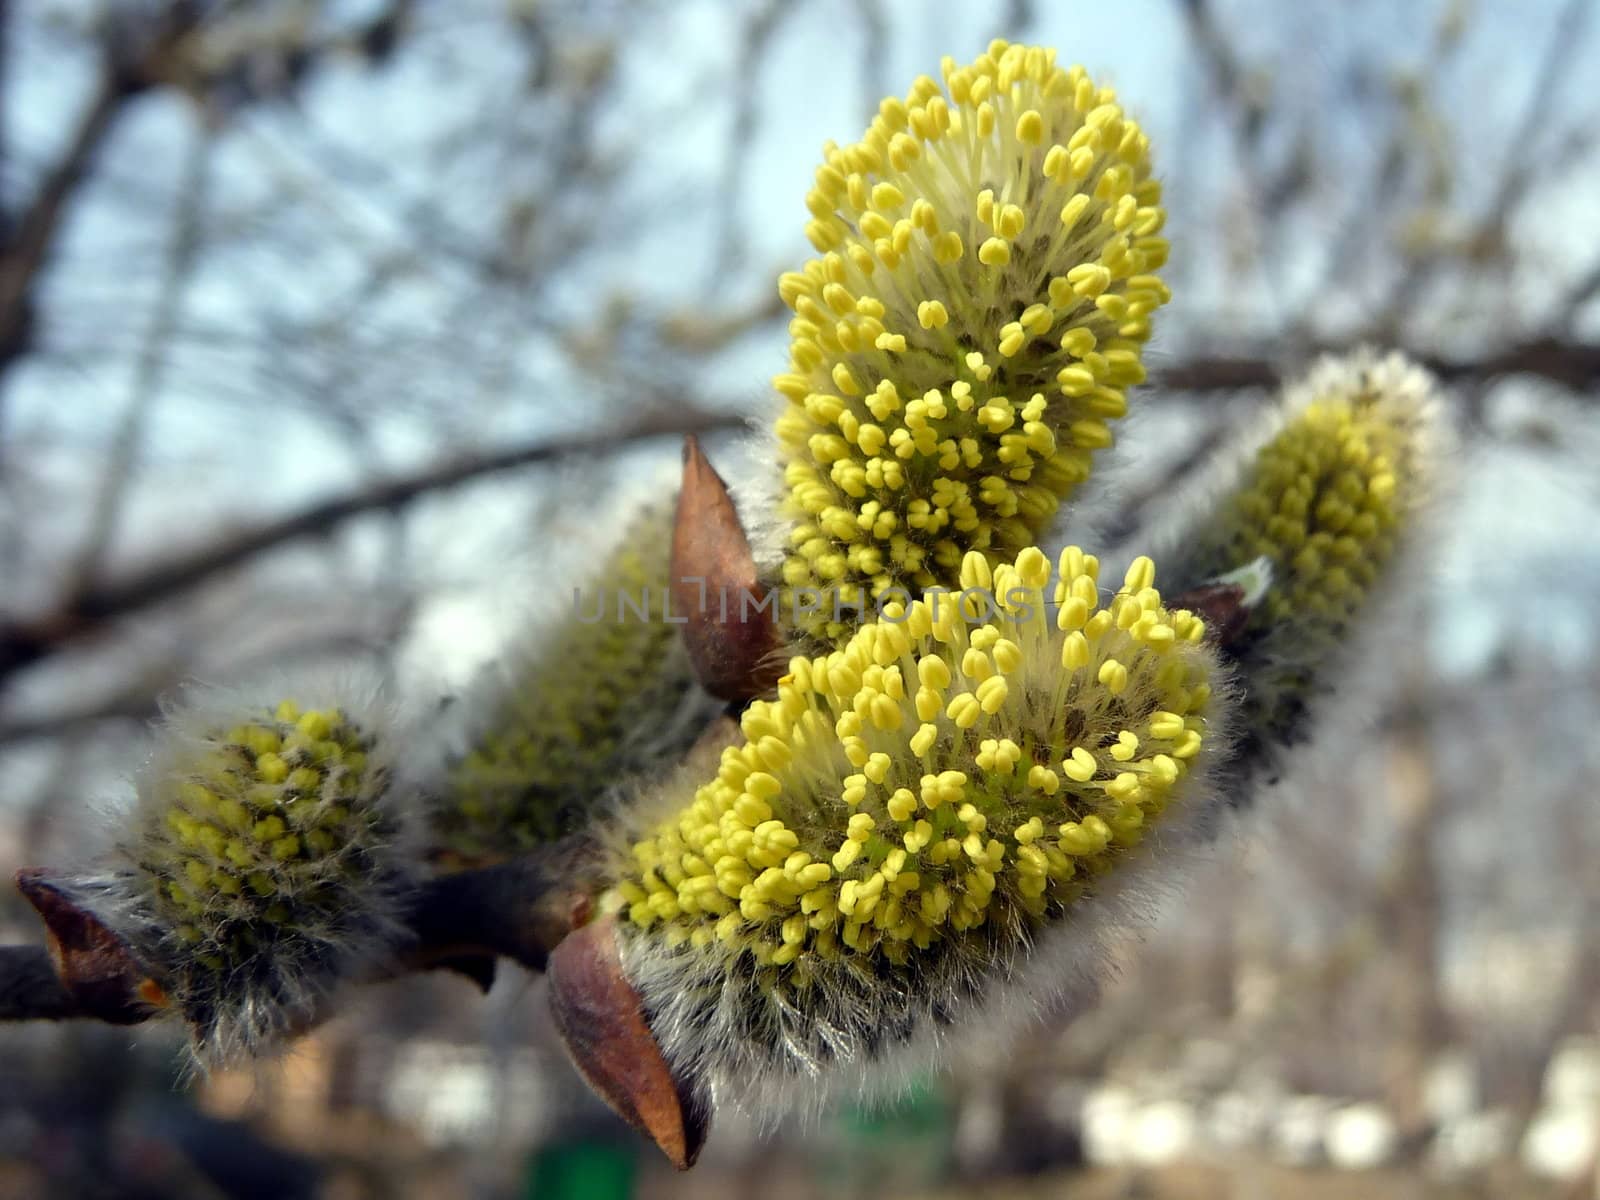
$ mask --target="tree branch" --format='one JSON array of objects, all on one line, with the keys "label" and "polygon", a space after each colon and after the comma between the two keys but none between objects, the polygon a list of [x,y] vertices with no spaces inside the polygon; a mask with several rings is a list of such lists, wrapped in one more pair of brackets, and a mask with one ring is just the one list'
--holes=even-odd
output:
[{"label": "tree branch", "polygon": [[[312,505],[251,530],[151,565],[122,580],[85,588],[66,598],[46,617],[0,625],[0,680],[50,655],[106,623],[175,596],[296,539],[328,532],[344,521],[369,512],[398,509],[431,492],[448,489],[491,474],[574,455],[605,453],[632,442],[663,436],[739,428],[743,419],[733,414],[692,410],[678,413],[656,412],[615,433],[591,432],[568,438],[510,447],[449,462]],[[1478,358],[1414,355],[1444,381],[1480,381],[1508,375],[1532,375],[1578,390],[1600,385],[1600,345],[1546,337],[1515,344]],[[1176,362],[1156,373],[1156,385],[1172,390],[1199,392],[1277,387],[1284,377],[1284,366],[1268,354],[1197,357]]]},{"label": "tree branch", "polygon": [[187,5],[173,5],[149,28],[136,29],[128,22],[112,21],[103,41],[99,83],[60,157],[43,178],[34,193],[8,226],[0,227],[0,281],[0,371],[29,348],[32,319],[32,292],[38,276],[50,257],[66,209],[127,102],[163,75],[166,56],[193,28],[193,15]]},{"label": "tree branch", "polygon": [[127,98],[128,91],[114,73],[107,71],[60,160],[49,172],[15,222],[0,251],[0,369],[27,350],[30,340],[32,320],[31,295],[34,281],[46,261],[70,197],[86,175],[89,164],[112,127]]},{"label": "tree branch", "polygon": [[[414,940],[398,949],[395,959],[368,983],[440,967],[465,973],[485,988],[493,978],[493,960],[505,957],[532,971],[543,971],[549,953],[587,914],[587,901],[572,863],[583,850],[563,841],[499,864],[444,875],[422,882],[412,897],[407,918]],[[141,967],[119,946],[116,957],[107,957],[104,947],[115,939],[92,915],[74,908],[51,885],[47,872],[19,872],[19,886],[46,918],[54,944],[70,943],[55,955],[40,945],[0,946],[0,1021],[86,1019],[133,1025],[160,1014],[155,1001],[142,1005],[138,998],[161,995],[157,973]],[[92,979],[83,978],[83,945],[96,942]]]},{"label": "tree branch", "polygon": [[[1600,345],[1543,337],[1507,346],[1479,358],[1454,358],[1407,351],[1444,382],[1483,381],[1509,375],[1525,375],[1543,378],[1574,389],[1588,389],[1600,383]],[[1176,391],[1211,391],[1277,387],[1285,376],[1285,365],[1269,355],[1242,354],[1237,356],[1198,357],[1179,361],[1154,373],[1155,384]],[[1335,347],[1313,348],[1314,355]]]},{"label": "tree branch", "polygon": [[528,969],[542,972],[548,955],[585,914],[586,901],[574,884],[576,874],[568,860],[584,851],[564,841],[544,850],[526,853],[500,864],[440,876],[425,883],[418,891],[408,922],[417,941],[404,960],[411,969],[447,964],[465,957],[505,957]]},{"label": "tree branch", "polygon": [[88,586],[67,597],[43,618],[0,624],[0,679],[54,653],[108,622],[170,599],[252,559],[302,537],[326,533],[348,519],[371,512],[400,509],[420,497],[504,471],[570,456],[610,453],[631,443],[667,435],[700,434],[739,427],[744,420],[735,414],[690,410],[654,412],[619,430],[591,432],[500,449],[450,461],[312,505],[252,529],[153,564],[118,581]]},{"label": "tree branch", "polygon": [[[1476,224],[1479,235],[1503,234],[1512,216],[1534,183],[1546,177],[1532,166],[1546,146],[1539,133],[1550,123],[1551,101],[1563,85],[1583,39],[1584,28],[1592,14],[1592,0],[1567,0],[1556,20],[1538,68],[1533,72],[1534,86],[1521,117],[1506,144],[1498,180],[1487,210]],[[1430,252],[1416,260],[1399,280],[1377,317],[1374,328],[1384,330],[1404,328],[1427,284],[1447,261],[1446,256]]]}]

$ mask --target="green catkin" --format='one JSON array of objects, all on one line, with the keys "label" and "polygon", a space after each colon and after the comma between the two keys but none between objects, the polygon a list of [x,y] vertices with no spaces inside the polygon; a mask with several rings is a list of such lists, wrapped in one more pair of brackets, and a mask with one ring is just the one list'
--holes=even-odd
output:
[{"label": "green catkin", "polygon": [[590,572],[575,595],[563,594],[560,619],[485,674],[459,703],[466,728],[464,751],[454,756],[435,792],[432,819],[435,844],[472,861],[494,858],[553,841],[587,825],[606,796],[640,772],[682,754],[717,708],[697,685],[676,624],[666,618],[674,508],[667,504],[648,507],[634,518],[613,551]]}]

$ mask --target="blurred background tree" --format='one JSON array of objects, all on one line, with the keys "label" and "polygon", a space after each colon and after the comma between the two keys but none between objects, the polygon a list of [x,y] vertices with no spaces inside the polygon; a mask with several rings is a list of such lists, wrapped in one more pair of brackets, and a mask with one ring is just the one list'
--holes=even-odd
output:
[{"label": "blurred background tree", "polygon": [[[741,423],[766,417],[785,332],[774,278],[804,257],[802,197],[822,140],[852,138],[889,87],[999,35],[1041,42],[1109,77],[1151,134],[1170,213],[1172,291],[1118,468],[1102,491],[1101,539],[1128,542],[1316,350],[1367,341],[1406,349],[1450,384],[1464,438],[1439,572],[1415,598],[1385,660],[1377,740],[1321,744],[1236,853],[1220,852],[1103,1009],[1063,1030],[1052,1055],[939,1083],[910,1118],[835,1124],[767,1144],[723,1127],[693,1181],[737,1193],[777,1173],[794,1192],[934,1187],[948,1151],[965,1174],[1067,1168],[1085,1154],[1114,1185],[1173,1161],[1209,1161],[1219,1189],[1270,1172],[1362,1157],[1429,1179],[1580,1180],[1600,1147],[1600,1047],[1600,962],[1600,814],[1595,805],[1600,632],[1600,204],[1600,15],[1593,2],[1148,0],[1127,4],[473,0],[0,0],[0,863],[73,860],[141,748],[158,697],[185,677],[242,678],[290,661],[372,660],[415,695],[445,694],[562,594],[562,560],[671,478],[678,434],[726,432],[714,453],[738,477]],[[540,1036],[526,978],[508,977],[485,1002],[449,979],[389,984],[283,1061],[171,1091],[172,1056],[157,1035],[62,1027],[0,1028],[0,1194],[298,1194],[324,1181],[344,1194],[509,1194],[535,1148],[546,1192],[608,1171],[581,1158],[587,1126],[616,1137]],[[810,1167],[817,1137],[849,1149],[850,1171]],[[0,899],[4,941],[34,937],[32,917]],[[276,1191],[250,1192],[252,1153],[286,1173]],[[115,1095],[84,1084],[125,1074]]]}]

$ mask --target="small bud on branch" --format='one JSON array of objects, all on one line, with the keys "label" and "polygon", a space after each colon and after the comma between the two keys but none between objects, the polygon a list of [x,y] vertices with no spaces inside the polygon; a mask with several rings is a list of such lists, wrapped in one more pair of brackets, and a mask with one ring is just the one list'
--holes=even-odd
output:
[{"label": "small bud on branch", "polygon": [[743,702],[770,690],[781,671],[777,626],[759,582],[753,552],[727,488],[692,436],[686,437],[683,450],[683,476],[672,539],[672,582],[674,606],[686,621],[683,630],[684,642],[701,686],[720,699]]}]

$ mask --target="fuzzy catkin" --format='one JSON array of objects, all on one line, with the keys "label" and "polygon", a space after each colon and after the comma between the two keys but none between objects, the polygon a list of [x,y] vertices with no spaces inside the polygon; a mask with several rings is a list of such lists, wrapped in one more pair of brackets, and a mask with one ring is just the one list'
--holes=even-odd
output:
[{"label": "fuzzy catkin", "polygon": [[[1096,559],[1069,548],[1049,605],[1050,562],[1030,547],[1012,567],[969,554],[959,582],[995,599],[984,612],[976,595],[933,594],[865,625],[837,652],[793,659],[774,700],[753,703],[743,717],[744,744],[725,750],[716,778],[694,790],[653,824],[639,815],[618,848],[602,907],[619,914],[624,965],[667,1056],[723,1096],[771,1098],[791,1085],[826,1091],[847,1064],[861,1077],[1001,1001],[1038,944],[1063,928],[1144,867],[1173,811],[1182,827],[1212,808],[1206,775],[1222,738],[1201,622],[1190,613],[1163,608],[1149,560],[1139,560],[1109,602],[1099,593]],[[1068,987],[1065,975],[1042,994]]]},{"label": "fuzzy catkin", "polygon": [[1239,771],[1246,774],[1304,735],[1310,707],[1333,686],[1342,666],[1356,658],[1355,641],[1375,619],[1382,592],[1393,589],[1402,554],[1436,485],[1441,437],[1440,406],[1431,376],[1403,356],[1363,350],[1324,358],[1287,390],[1271,426],[1208,506],[1197,506],[1174,535],[1172,553],[1163,557],[1180,589],[1194,588],[1260,559],[1270,566],[1271,583],[1230,652],[1241,686]]},{"label": "fuzzy catkin", "polygon": [[[1062,501],[1088,476],[1093,454],[1113,442],[1108,422],[1125,415],[1127,389],[1143,380],[1142,352],[1154,313],[1170,296],[1157,273],[1167,258],[1159,183],[1152,178],[1147,135],[1081,67],[1057,68],[1052,50],[996,42],[970,65],[943,64],[944,85],[922,76],[903,100],[887,98],[860,143],[829,147],[806,203],[813,217],[806,230],[820,256],[779,280],[781,297],[793,311],[789,370],[773,381],[786,402],[774,428],[783,472],[788,543],[780,577],[783,616],[817,642],[838,644],[859,623],[841,612],[867,609],[888,591],[951,586],[969,550],[1006,563],[1035,541]],[[839,602],[812,605],[811,592]]]},{"label": "fuzzy catkin", "polygon": [[443,779],[433,786],[432,826],[436,845],[470,860],[498,857],[546,843],[585,827],[608,794],[646,768],[675,758],[690,744],[718,707],[699,687],[667,604],[674,511],[671,504],[654,504],[635,514],[617,543],[572,593],[563,589],[561,617],[509,651],[504,660],[480,677],[459,703],[463,749],[452,757]]},{"label": "fuzzy catkin", "polygon": [[346,681],[302,684],[282,700],[194,687],[166,709],[154,752],[137,779],[137,800],[112,864],[71,881],[77,900],[125,940],[190,1026],[195,1057],[205,1066],[260,1052],[318,1018],[323,1002],[339,983],[385,958],[403,937],[403,894],[417,875],[409,809],[391,794],[395,716],[370,687]]}]

